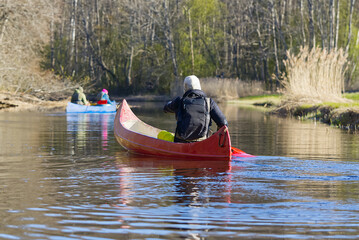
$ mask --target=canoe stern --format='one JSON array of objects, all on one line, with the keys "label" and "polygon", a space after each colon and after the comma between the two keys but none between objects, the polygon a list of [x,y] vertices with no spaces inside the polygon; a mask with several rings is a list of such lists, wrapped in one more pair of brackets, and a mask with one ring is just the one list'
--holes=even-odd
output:
[{"label": "canoe stern", "polygon": [[116,138],[120,145],[131,152],[142,154],[182,159],[197,160],[231,160],[231,142],[228,128],[224,126],[210,137],[207,139],[199,142],[187,143],[175,143],[162,140],[136,132],[132,131],[125,127],[126,122],[134,122],[139,121],[151,131],[155,131],[157,129],[144,123],[136,117],[127,104],[126,100],[123,101],[116,114],[114,126],[114,133]]}]

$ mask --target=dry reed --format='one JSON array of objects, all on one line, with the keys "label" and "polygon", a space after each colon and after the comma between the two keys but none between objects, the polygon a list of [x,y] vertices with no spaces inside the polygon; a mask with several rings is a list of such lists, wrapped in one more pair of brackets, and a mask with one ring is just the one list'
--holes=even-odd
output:
[{"label": "dry reed", "polygon": [[341,49],[336,49],[329,51],[316,47],[311,50],[307,47],[301,47],[299,54],[296,56],[289,51],[287,53],[287,58],[284,62],[286,69],[286,76],[283,77],[283,84],[285,88],[285,96],[289,99],[300,99],[305,102],[316,101],[316,102],[333,101],[341,102],[346,101],[342,97],[342,92],[344,88],[344,76],[347,69],[347,54]]},{"label": "dry reed", "polygon": [[218,78],[202,78],[201,81],[201,86],[203,91],[210,97],[215,98],[220,101],[225,100],[237,99],[241,97],[253,95],[259,95],[265,93],[264,86],[263,82],[254,81],[248,82],[242,81],[238,79]]}]

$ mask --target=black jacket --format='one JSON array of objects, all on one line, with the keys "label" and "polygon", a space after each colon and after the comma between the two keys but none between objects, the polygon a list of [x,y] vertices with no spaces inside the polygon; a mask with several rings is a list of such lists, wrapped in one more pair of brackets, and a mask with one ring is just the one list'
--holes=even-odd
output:
[{"label": "black jacket", "polygon": [[[194,98],[197,97],[206,97],[205,93],[203,91],[199,90],[188,90],[182,97],[178,97],[167,103],[164,107],[164,112],[175,113],[176,115],[177,122],[179,121],[178,117],[179,115],[179,111],[181,107],[181,100],[186,97]],[[211,99],[210,100],[210,118],[216,123],[219,128],[225,125],[228,125],[228,122],[216,103]],[[208,129],[211,124],[209,121],[209,125],[207,129]],[[206,135],[208,136],[208,131]]]}]

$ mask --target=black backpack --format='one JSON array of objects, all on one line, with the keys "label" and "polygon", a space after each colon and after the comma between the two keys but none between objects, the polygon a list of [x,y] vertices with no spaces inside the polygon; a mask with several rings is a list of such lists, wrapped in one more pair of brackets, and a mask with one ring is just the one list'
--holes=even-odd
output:
[{"label": "black backpack", "polygon": [[180,108],[178,114],[177,119],[176,137],[185,140],[195,140],[200,138],[207,137],[210,121],[210,99],[202,96],[189,97],[187,96],[181,99]]},{"label": "black backpack", "polygon": [[71,102],[73,103],[77,103],[79,100],[79,92],[77,91],[75,91],[72,96],[71,98]]}]

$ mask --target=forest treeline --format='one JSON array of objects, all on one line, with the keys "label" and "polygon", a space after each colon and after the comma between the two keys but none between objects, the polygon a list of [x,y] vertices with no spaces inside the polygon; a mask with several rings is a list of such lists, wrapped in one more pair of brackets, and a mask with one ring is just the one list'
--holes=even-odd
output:
[{"label": "forest treeline", "polygon": [[341,48],[348,54],[350,64],[347,73],[347,85],[352,85],[359,81],[357,64],[359,55],[359,3],[354,0],[15,0],[3,0],[0,4],[0,88],[21,91],[41,89],[49,85],[48,79],[50,74],[57,76],[62,82],[77,83],[94,88],[107,88],[116,94],[143,93],[148,92],[162,94],[167,94],[178,86],[186,75],[194,74],[201,78],[210,77],[239,79],[247,81],[259,81],[264,83],[268,90],[273,90],[279,86],[279,81],[285,70],[284,61],[288,50],[297,53],[301,46],[318,47],[329,50]]}]

